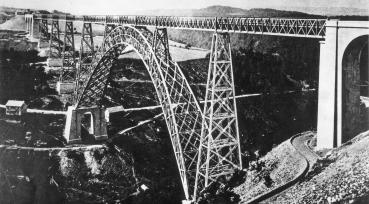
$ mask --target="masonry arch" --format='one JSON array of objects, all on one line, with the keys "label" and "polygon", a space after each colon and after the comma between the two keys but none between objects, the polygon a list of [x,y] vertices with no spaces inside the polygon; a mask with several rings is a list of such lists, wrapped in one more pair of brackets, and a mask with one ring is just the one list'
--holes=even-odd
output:
[{"label": "masonry arch", "polygon": [[369,129],[368,112],[369,100],[369,77],[368,54],[368,47],[369,35],[362,35],[352,40],[345,49],[342,59],[342,142],[344,142],[361,132]]},{"label": "masonry arch", "polygon": [[114,62],[123,53],[128,49],[134,50],[142,60],[150,76],[153,83],[165,117],[181,179],[186,199],[189,199],[193,193],[196,174],[198,149],[200,144],[202,113],[200,107],[185,77],[177,63],[171,61],[168,50],[168,45],[167,38],[163,34],[155,33],[154,34],[144,27],[135,27],[128,25],[122,25],[113,29],[105,38],[102,45],[94,56],[92,63],[92,68],[89,72],[87,81],[77,93],[76,109],[101,106],[107,84],[107,80],[110,74],[110,70]]},{"label": "masonry arch", "polygon": [[81,120],[81,125],[87,130],[90,135],[94,135],[94,117],[92,113],[93,112],[87,112],[83,114]]}]

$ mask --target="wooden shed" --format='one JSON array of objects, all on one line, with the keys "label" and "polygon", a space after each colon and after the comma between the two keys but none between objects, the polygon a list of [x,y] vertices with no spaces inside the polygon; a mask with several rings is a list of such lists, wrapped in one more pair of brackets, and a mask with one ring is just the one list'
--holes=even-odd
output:
[{"label": "wooden shed", "polygon": [[5,106],[6,106],[6,115],[18,115],[18,116],[22,115],[22,113],[26,112],[27,106],[24,101],[10,100],[8,100],[8,101]]}]

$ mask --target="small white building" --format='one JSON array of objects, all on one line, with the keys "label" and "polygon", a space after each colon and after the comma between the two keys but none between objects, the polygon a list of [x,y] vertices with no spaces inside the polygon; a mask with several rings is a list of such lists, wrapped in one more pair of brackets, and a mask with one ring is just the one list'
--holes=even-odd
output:
[{"label": "small white building", "polygon": [[5,106],[6,106],[6,115],[18,115],[18,116],[22,115],[22,113],[26,112],[27,106],[24,101],[10,100],[8,100]]}]

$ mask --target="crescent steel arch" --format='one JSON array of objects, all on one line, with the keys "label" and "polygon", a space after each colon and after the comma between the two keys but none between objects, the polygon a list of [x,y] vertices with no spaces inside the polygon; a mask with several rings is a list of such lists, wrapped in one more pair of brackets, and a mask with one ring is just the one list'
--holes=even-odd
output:
[{"label": "crescent steel arch", "polygon": [[202,114],[200,107],[187,81],[176,62],[171,61],[166,48],[167,48],[161,34],[156,33],[155,35],[142,26],[137,28],[127,25],[115,27],[105,38],[102,45],[96,53],[93,60],[87,82],[81,87],[82,91],[77,91],[77,100],[75,106],[77,108],[96,106],[100,106],[107,85],[107,81],[112,64],[127,48],[135,50],[142,60],[149,73],[152,80],[165,117],[181,179],[186,198],[188,200],[193,193],[196,171],[198,149],[200,145]]}]

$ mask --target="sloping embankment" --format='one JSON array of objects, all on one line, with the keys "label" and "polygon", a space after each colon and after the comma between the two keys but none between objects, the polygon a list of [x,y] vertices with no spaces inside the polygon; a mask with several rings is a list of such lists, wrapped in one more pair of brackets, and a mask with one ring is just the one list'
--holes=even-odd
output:
[{"label": "sloping embankment", "polygon": [[1,24],[0,25],[0,29],[3,30],[25,30],[26,26],[26,23],[23,15],[18,15],[20,16],[16,16],[5,22]]},{"label": "sloping embankment", "polygon": [[308,164],[306,159],[293,147],[290,140],[284,142],[280,145],[271,150],[268,154],[261,158],[262,167],[259,167],[260,169],[249,170],[246,175],[246,179],[244,183],[234,189],[235,194],[240,194],[241,202],[257,202],[262,200],[267,197],[272,195],[280,190],[282,190],[284,185],[296,180],[299,179],[300,176],[305,174],[308,168]]},{"label": "sloping embankment", "polygon": [[342,147],[332,150],[331,154],[322,160],[315,166],[313,171],[301,182],[295,185],[278,195],[266,201],[268,203],[369,203],[369,131],[358,136]]}]

